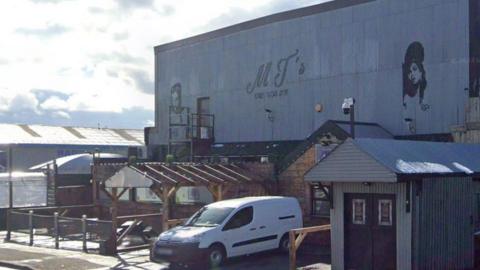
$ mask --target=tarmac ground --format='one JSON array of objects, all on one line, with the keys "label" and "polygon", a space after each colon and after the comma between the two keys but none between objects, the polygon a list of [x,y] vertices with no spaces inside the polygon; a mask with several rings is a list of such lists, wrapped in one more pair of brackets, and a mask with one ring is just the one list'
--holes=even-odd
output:
[{"label": "tarmac ground", "polygon": [[[67,270],[106,269],[165,270],[170,269],[169,264],[165,263],[160,264],[149,262],[149,250],[144,250],[121,253],[114,257],[83,253],[79,251],[64,250],[60,250],[42,247],[37,247],[14,243],[0,243],[0,269],[44,270],[63,269]],[[287,270],[289,262],[288,255],[275,252],[266,252],[259,254],[234,258],[229,260],[220,268],[215,270]],[[314,263],[320,261],[328,261],[328,258],[305,256],[299,256],[298,269],[307,270],[331,270],[329,263]]]}]

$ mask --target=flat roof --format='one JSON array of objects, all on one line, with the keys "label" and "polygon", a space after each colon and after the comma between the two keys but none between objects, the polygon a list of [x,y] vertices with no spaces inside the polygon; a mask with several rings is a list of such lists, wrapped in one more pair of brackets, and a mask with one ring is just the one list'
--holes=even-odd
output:
[{"label": "flat roof", "polygon": [[100,128],[76,127],[49,126],[43,125],[0,124],[0,145],[11,144],[24,144],[47,145],[90,145],[123,146],[141,146],[145,145],[144,138],[144,132],[140,129],[122,129]]},{"label": "flat roof", "polygon": [[212,31],[187,38],[160,45],[154,47],[155,54],[164,51],[205,41],[242,31],[277,22],[298,18],[348,7],[375,1],[377,0],[333,0],[319,4],[269,15],[223,28]]}]

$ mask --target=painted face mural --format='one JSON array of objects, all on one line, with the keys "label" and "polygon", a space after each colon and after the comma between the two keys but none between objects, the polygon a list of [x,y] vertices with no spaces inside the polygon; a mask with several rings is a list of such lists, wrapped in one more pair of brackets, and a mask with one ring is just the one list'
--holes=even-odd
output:
[{"label": "painted face mural", "polygon": [[180,113],[182,112],[182,108],[181,91],[182,91],[180,82],[173,85],[171,89],[171,106],[173,107],[173,111],[176,113]]},{"label": "painted face mural", "polygon": [[403,106],[407,108],[406,96],[412,98],[418,95],[419,97],[419,104],[421,105],[421,109],[425,111],[429,109],[429,105],[424,103],[424,93],[427,87],[426,72],[423,65],[424,57],[424,49],[423,45],[419,42],[412,42],[408,47],[406,52],[404,61],[403,66]]}]

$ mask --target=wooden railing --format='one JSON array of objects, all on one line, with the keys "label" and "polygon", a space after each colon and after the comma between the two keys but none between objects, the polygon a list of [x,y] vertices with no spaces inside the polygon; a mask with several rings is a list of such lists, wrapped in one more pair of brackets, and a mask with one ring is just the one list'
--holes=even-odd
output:
[{"label": "wooden railing", "polygon": [[171,219],[167,221],[166,221],[168,228],[170,228],[180,225],[184,223],[189,219],[187,218],[184,218],[180,219]]},{"label": "wooden railing", "polygon": [[331,225],[321,225],[323,226],[306,227],[304,228],[294,229],[289,232],[289,243],[290,245],[289,250],[290,270],[295,270],[296,268],[296,253],[302,242],[308,234],[309,233],[319,232],[324,231],[328,231],[331,229]]}]

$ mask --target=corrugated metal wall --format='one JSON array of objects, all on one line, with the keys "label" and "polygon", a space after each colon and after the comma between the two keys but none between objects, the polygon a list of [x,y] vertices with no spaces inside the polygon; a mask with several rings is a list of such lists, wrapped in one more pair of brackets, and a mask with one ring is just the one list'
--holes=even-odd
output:
[{"label": "corrugated metal wall", "polygon": [[353,141],[346,141],[341,145],[324,160],[307,173],[305,177],[305,181],[330,181],[331,179],[335,179],[335,181],[352,182],[368,182],[376,182],[396,182],[396,175],[353,144]]},{"label": "corrugated metal wall", "polygon": [[418,199],[419,212],[418,214],[419,220],[418,235],[416,232],[414,239],[418,239],[418,256],[415,260],[418,264],[418,269],[468,269],[473,267],[473,225],[470,220],[473,214],[473,183],[470,177],[441,177],[430,179],[424,179],[421,195]]},{"label": "corrugated metal wall", "polygon": [[476,225],[477,230],[475,231],[480,231],[480,182],[478,179],[476,182],[475,180],[473,184],[474,186],[474,192],[475,196],[474,201],[474,213],[475,217]]},{"label": "corrugated metal wall", "polygon": [[407,270],[411,269],[411,238],[412,228],[411,224],[412,220],[411,213],[407,213],[405,201],[407,184],[403,183],[374,183],[368,186],[358,183],[333,183],[334,201],[334,208],[331,212],[331,219],[332,229],[331,233],[332,253],[332,270],[344,270],[344,193],[367,193],[392,194],[396,194],[396,204],[397,222],[396,226],[397,234],[397,269],[402,270]]},{"label": "corrugated metal wall", "polygon": [[[416,105],[414,118],[417,134],[449,132],[451,125],[460,124],[464,118],[465,90],[468,85],[469,52],[468,39],[468,0],[379,0],[308,16],[273,23],[185,46],[156,53],[156,125],[159,139],[155,142],[166,143],[168,131],[167,123],[172,85],[182,83],[182,105],[196,110],[196,98],[211,96],[211,110],[216,116],[216,138],[218,142],[257,141],[271,140],[304,139],[328,119],[347,120],[340,107],[344,98],[352,96],[357,99],[356,119],[360,121],[377,122],[396,135],[411,134],[404,120],[407,116],[402,99],[402,66],[408,46],[413,42],[417,41],[423,44],[427,85],[424,101],[430,105],[430,110],[424,111],[419,108],[418,95],[412,99]],[[261,66],[271,63],[268,86],[259,86],[250,94],[247,90],[249,83],[254,83]],[[298,51],[298,55],[290,59],[284,85],[275,88],[274,82],[279,62]],[[275,121],[270,122],[264,112],[267,107],[274,112]],[[323,113],[315,113],[314,106],[318,103],[323,105]],[[280,96],[279,91],[288,90],[288,94]],[[256,98],[254,94],[265,94],[263,98]]]}]

